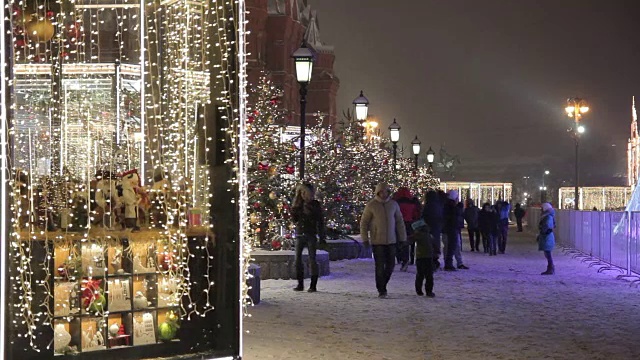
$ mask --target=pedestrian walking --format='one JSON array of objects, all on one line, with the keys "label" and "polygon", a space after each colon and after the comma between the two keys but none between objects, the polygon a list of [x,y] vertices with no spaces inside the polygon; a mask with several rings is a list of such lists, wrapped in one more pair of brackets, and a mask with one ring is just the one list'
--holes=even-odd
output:
[{"label": "pedestrian walking", "polygon": [[555,269],[551,253],[555,246],[554,227],[555,229],[555,211],[550,203],[543,203],[541,207],[542,211],[541,218],[539,224],[538,245],[539,251],[543,251],[546,259],[547,259],[547,270],[540,275],[552,275],[555,273]]},{"label": "pedestrian walking", "polygon": [[[401,187],[396,192],[393,198],[398,204],[400,208],[408,237],[413,232],[411,224],[419,219],[421,215],[422,209],[420,202],[411,192],[408,187]],[[414,265],[415,249],[415,244],[402,243],[398,242],[396,250],[396,258],[399,264],[401,264],[401,271],[407,271],[409,265]]]},{"label": "pedestrian walking", "polygon": [[447,200],[444,206],[444,225],[443,232],[446,236],[445,243],[445,271],[454,271],[457,269],[453,265],[453,259],[455,255],[458,269],[469,269],[463,264],[460,249],[461,240],[460,237],[461,226],[464,222],[463,217],[463,211],[458,206],[458,192],[454,190],[450,190],[447,194]]},{"label": "pedestrian walking", "polygon": [[320,203],[314,199],[315,195],[315,190],[312,184],[308,183],[304,183],[297,187],[291,210],[292,219],[295,224],[297,237],[296,238],[295,248],[296,254],[295,259],[296,273],[298,284],[294,289],[296,291],[304,291],[304,269],[302,261],[302,254],[304,247],[308,247],[308,261],[311,273],[311,282],[308,292],[316,292],[318,279],[319,275],[318,264],[316,260],[316,253],[318,245],[318,236],[321,244],[325,242],[325,232],[324,217]]},{"label": "pedestrian walking", "polygon": [[525,210],[522,207],[520,203],[516,203],[514,210],[514,215],[516,219],[517,227],[517,232],[522,232],[523,230],[523,219],[526,214]]},{"label": "pedestrian walking", "polygon": [[497,207],[500,220],[500,232],[498,242],[498,249],[500,254],[504,254],[506,251],[509,223],[509,216],[511,208],[510,204],[505,201],[498,201],[498,207]]},{"label": "pedestrian walking", "polygon": [[[409,238],[411,242],[416,244],[416,271],[415,286],[416,294],[420,296],[426,294],[427,297],[435,297],[433,290],[434,285],[433,268],[433,251],[431,231],[428,225],[423,219],[419,219],[419,220],[411,224],[413,232]],[[421,291],[424,283],[425,292]]]},{"label": "pedestrian walking", "polygon": [[387,296],[387,285],[393,272],[395,264],[396,242],[406,242],[406,233],[404,221],[398,203],[390,198],[390,190],[387,184],[379,183],[375,190],[375,197],[367,203],[361,218],[360,227],[360,231],[363,242],[365,246],[372,246],[375,263],[375,270],[376,286],[380,297],[383,298]]},{"label": "pedestrian walking", "polygon": [[466,207],[464,210],[464,219],[467,225],[467,227],[471,251],[479,251],[480,237],[480,233],[478,221],[479,214],[479,210],[472,199],[467,199],[466,203]]},{"label": "pedestrian walking", "polygon": [[424,204],[422,217],[428,225],[430,229],[432,237],[433,255],[433,264],[434,270],[440,269],[439,257],[441,253],[441,239],[443,228],[443,210],[444,202],[440,201],[441,197],[435,190],[428,190],[425,196],[425,204]]}]

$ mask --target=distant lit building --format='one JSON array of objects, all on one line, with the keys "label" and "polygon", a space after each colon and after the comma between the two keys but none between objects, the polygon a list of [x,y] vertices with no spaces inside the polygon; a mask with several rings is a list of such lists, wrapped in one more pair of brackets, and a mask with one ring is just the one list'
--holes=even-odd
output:
[{"label": "distant lit building", "polygon": [[[583,187],[579,188],[579,196],[580,202],[578,205],[578,210],[593,210],[594,208],[598,210],[624,210],[632,195],[632,188],[620,186],[605,186],[601,187]],[[574,209],[574,187],[563,187],[559,189],[559,203],[558,207],[561,209]]]},{"label": "distant lit building", "polygon": [[479,182],[442,182],[440,187],[443,191],[456,190],[460,196],[460,201],[464,201],[469,198],[471,198],[478,205],[486,203],[494,204],[497,200],[504,200],[510,202],[512,198],[512,183]]}]

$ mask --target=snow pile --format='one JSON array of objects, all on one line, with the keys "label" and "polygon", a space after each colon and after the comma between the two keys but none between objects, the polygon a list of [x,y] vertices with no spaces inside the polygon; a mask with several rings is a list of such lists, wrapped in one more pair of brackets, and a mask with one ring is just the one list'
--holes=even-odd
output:
[{"label": "snow pile", "polygon": [[596,269],[555,251],[556,276],[541,276],[540,272],[546,270],[546,261],[537,247],[533,236],[518,234],[512,231],[506,254],[495,257],[469,252],[469,245],[465,238],[463,258],[470,269],[451,273],[437,272],[435,276],[435,299],[415,296],[414,287],[415,267],[410,267],[409,273],[395,272],[388,287],[390,298],[378,299],[375,287],[373,260],[366,259],[335,262],[331,264],[331,276],[321,278],[318,285],[319,293],[294,293],[295,281],[269,280],[262,282],[262,303],[250,309],[252,316],[245,322],[245,359],[467,359],[640,359],[640,291],[615,278],[616,273],[597,274]]}]

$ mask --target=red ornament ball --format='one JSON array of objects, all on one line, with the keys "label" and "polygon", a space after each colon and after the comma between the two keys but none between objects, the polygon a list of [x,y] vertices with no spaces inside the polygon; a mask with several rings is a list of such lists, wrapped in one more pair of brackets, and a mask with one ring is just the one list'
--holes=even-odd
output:
[{"label": "red ornament ball", "polygon": [[52,18],[56,15],[55,14],[52,10],[48,10],[46,13],[46,15],[48,18]]},{"label": "red ornament ball", "polygon": [[260,161],[258,165],[258,169],[262,171],[267,171],[269,168],[269,163],[266,161]]},{"label": "red ornament ball", "polygon": [[286,172],[289,174],[293,174],[295,172],[295,168],[291,165],[288,165],[286,168]]},{"label": "red ornament ball", "polygon": [[282,246],[282,244],[279,240],[275,239],[271,241],[271,246],[273,250],[280,250]]},{"label": "red ornament ball", "polygon": [[255,209],[259,209],[260,208],[260,204],[259,202],[255,202],[253,205],[253,206]]},{"label": "red ornament ball", "polygon": [[255,121],[255,117],[250,115],[249,117],[248,115],[247,122],[247,123],[251,124],[252,123]]},{"label": "red ornament ball", "polygon": [[342,197],[338,195],[339,196],[335,196],[334,199],[335,202],[339,202],[342,201]]},{"label": "red ornament ball", "polygon": [[350,168],[353,170],[356,171],[360,168],[358,166],[354,165]]},{"label": "red ornament ball", "polygon": [[384,165],[388,165],[388,161],[386,158],[383,162]]}]

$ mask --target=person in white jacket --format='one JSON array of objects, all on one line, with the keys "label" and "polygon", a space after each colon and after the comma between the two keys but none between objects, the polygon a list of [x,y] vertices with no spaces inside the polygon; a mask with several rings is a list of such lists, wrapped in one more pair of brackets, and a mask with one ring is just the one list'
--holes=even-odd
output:
[{"label": "person in white jacket", "polygon": [[390,199],[390,190],[387,184],[379,183],[375,190],[375,197],[367,203],[362,216],[360,224],[360,233],[365,246],[373,246],[373,252],[375,263],[375,270],[376,286],[379,293],[379,297],[387,297],[387,285],[394,270],[395,262],[396,242],[406,242],[406,233],[405,226],[400,208],[396,201]]}]

